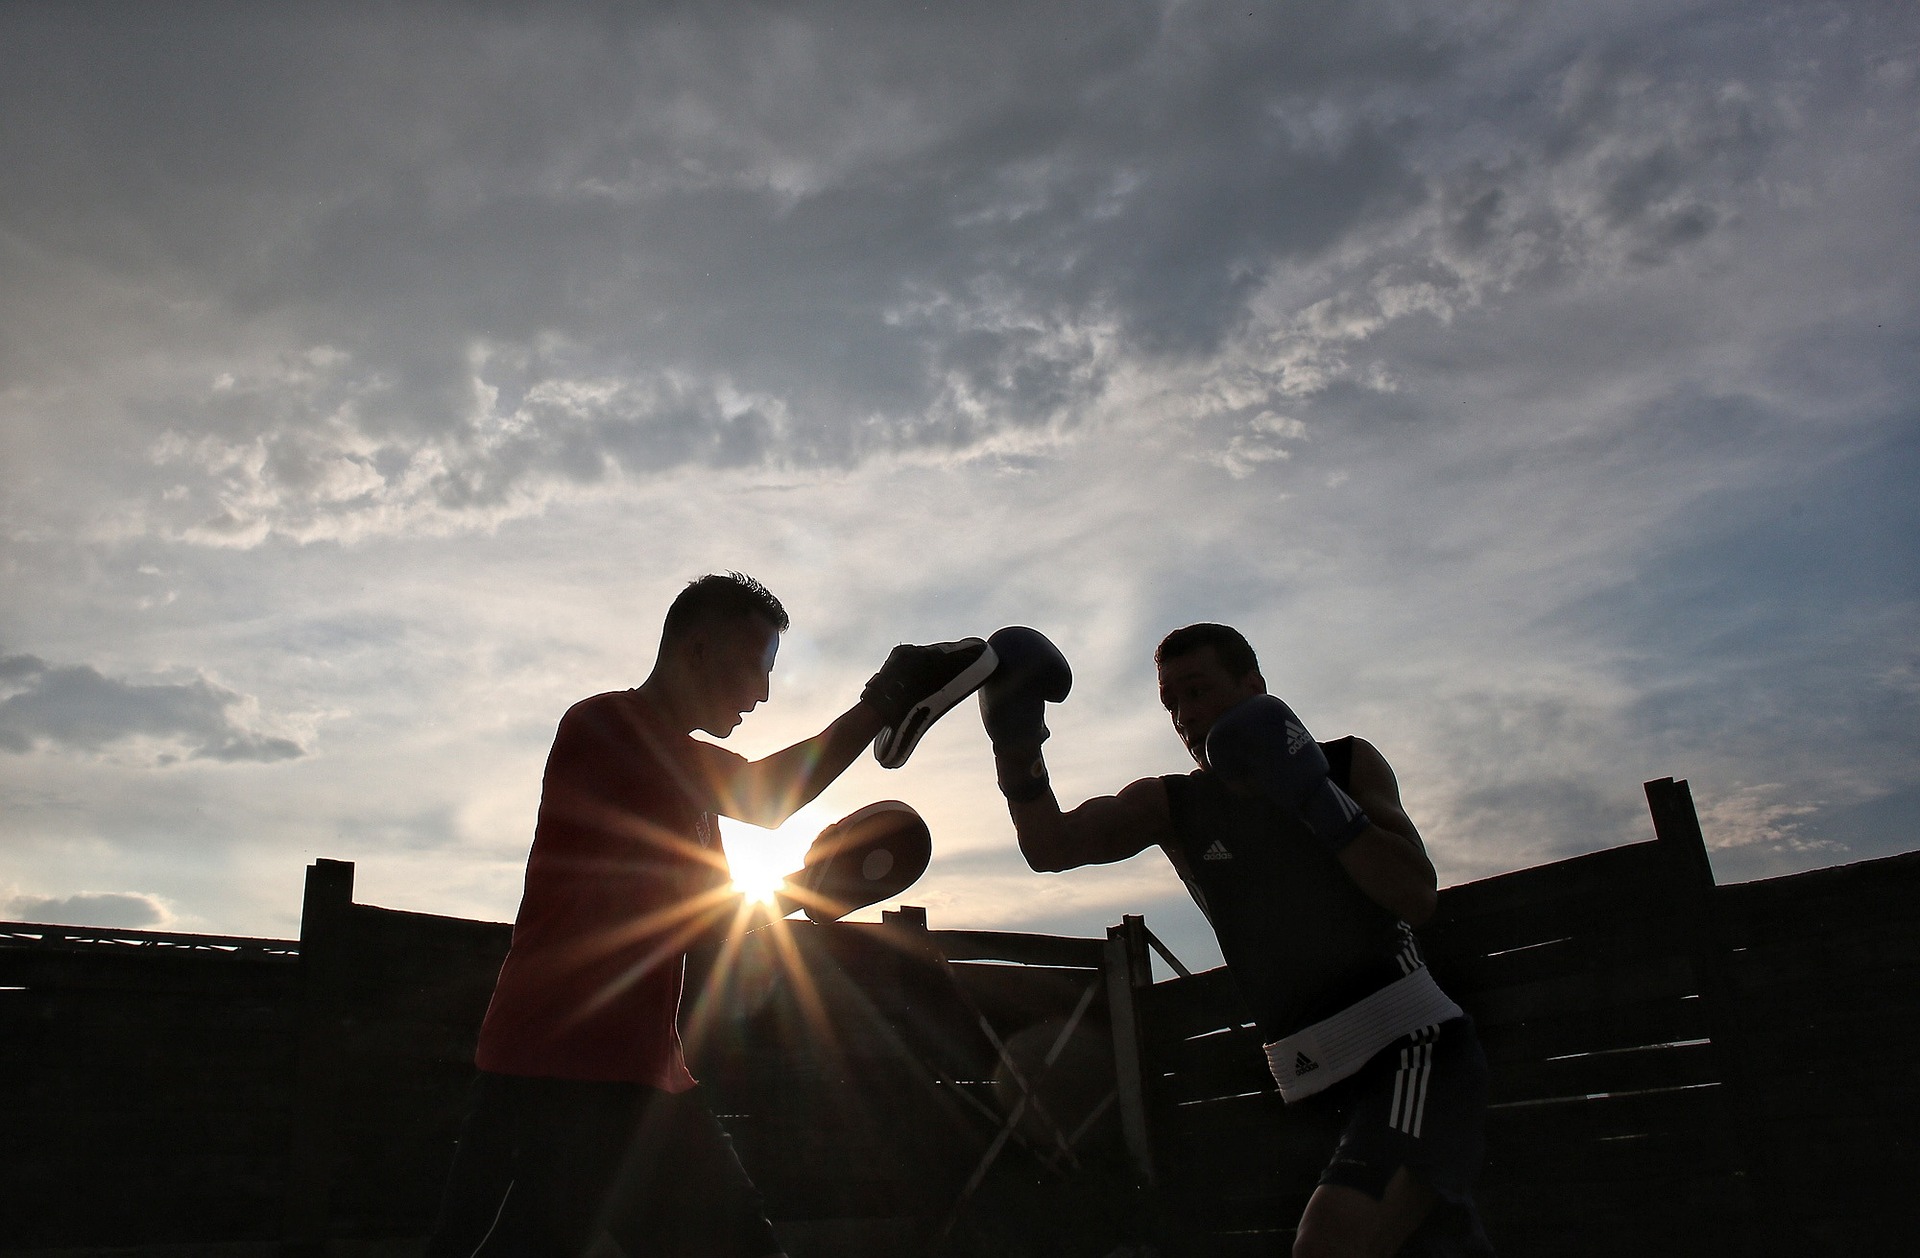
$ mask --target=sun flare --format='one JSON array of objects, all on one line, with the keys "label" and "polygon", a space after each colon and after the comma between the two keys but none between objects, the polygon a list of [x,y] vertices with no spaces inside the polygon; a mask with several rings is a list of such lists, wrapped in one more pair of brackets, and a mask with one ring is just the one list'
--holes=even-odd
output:
[{"label": "sun flare", "polygon": [[770,903],[788,875],[798,870],[804,861],[806,851],[816,835],[830,820],[809,807],[801,810],[776,830],[768,830],[726,818],[721,819],[722,835],[735,890],[760,903]]}]

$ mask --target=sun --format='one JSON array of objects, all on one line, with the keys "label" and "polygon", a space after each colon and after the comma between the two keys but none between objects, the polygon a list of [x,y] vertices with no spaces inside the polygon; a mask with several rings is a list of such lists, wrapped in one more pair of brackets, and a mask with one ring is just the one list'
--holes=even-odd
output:
[{"label": "sun", "polygon": [[734,889],[756,902],[770,904],[786,876],[798,870],[804,862],[806,851],[819,831],[831,821],[806,806],[776,830],[768,830],[723,817],[720,822]]}]

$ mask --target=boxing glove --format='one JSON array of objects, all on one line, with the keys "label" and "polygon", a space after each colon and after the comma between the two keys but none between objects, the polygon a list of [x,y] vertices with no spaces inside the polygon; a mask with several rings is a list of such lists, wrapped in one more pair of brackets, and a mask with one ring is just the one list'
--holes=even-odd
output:
[{"label": "boxing glove", "polygon": [[1329,765],[1322,750],[1287,704],[1270,693],[1249,697],[1218,718],[1207,736],[1205,750],[1208,768],[1230,783],[1248,786],[1274,803],[1298,813],[1309,832],[1331,852],[1337,853],[1372,824],[1356,802],[1329,778]]},{"label": "boxing glove", "polygon": [[1046,703],[1063,701],[1072,687],[1071,669],[1061,651],[1039,631],[1023,626],[1011,626],[998,630],[987,639],[999,663],[978,694],[982,720],[1000,764],[999,786],[1010,801],[1036,798],[1048,788],[1048,781],[1039,748],[1050,735],[1044,721]]}]

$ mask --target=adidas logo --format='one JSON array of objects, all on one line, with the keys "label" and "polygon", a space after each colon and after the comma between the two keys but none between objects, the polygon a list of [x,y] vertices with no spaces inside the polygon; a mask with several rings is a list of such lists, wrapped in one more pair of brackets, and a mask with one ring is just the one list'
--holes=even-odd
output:
[{"label": "adidas logo", "polygon": [[1310,739],[1308,731],[1296,721],[1289,719],[1285,724],[1287,743],[1287,751],[1290,756],[1297,755]]},{"label": "adidas logo", "polygon": [[1233,860],[1232,854],[1224,845],[1222,841],[1216,839],[1203,855],[1203,860],[1212,861]]},{"label": "adidas logo", "polygon": [[1302,1052],[1297,1052],[1294,1064],[1294,1073],[1298,1076],[1318,1069],[1318,1063]]}]

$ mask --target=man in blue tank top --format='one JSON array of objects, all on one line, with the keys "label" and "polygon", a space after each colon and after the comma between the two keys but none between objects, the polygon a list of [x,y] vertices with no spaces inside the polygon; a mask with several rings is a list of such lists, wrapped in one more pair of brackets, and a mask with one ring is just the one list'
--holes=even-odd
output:
[{"label": "man in blue tank top", "polygon": [[1287,1104],[1332,1108],[1341,1133],[1296,1231],[1295,1257],[1491,1254],[1470,1195],[1482,1157],[1487,1069],[1470,1021],[1432,980],[1412,933],[1436,906],[1436,875],[1386,758],[1363,738],[1316,743],[1286,704],[1269,694],[1253,650],[1242,635],[1225,625],[1195,624],[1168,634],[1155,655],[1161,702],[1198,768],[1190,774],[1144,778],[1064,811],[1053,794],[1043,758],[1045,703],[1064,699],[1072,681],[1068,664],[1051,642],[1031,628],[1004,629],[990,639],[1001,663],[979,697],[1021,851],[1035,871],[1052,872],[1123,860],[1156,845],[1166,853],[1216,931],[1227,966],[1262,1032],[1270,1068]]}]

